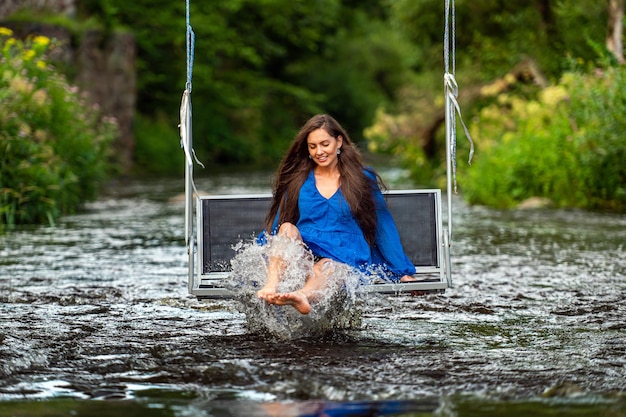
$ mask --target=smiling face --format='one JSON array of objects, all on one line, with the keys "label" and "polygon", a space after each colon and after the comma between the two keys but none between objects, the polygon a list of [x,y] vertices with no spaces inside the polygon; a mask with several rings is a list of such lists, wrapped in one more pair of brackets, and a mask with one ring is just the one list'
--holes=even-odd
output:
[{"label": "smiling face", "polygon": [[338,163],[338,156],[337,151],[342,147],[342,139],[341,135],[336,138],[332,136],[324,129],[320,128],[309,133],[307,139],[307,143],[309,154],[312,160],[322,167],[335,167]]}]

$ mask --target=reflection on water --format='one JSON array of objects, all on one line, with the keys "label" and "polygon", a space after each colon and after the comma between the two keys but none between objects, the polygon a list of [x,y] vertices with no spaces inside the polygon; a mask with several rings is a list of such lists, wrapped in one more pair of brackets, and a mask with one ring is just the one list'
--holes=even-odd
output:
[{"label": "reflection on water", "polygon": [[[372,296],[362,300],[361,326],[351,330],[330,332],[322,336],[285,341],[251,331],[237,300],[198,301],[187,294],[187,261],[183,227],[183,207],[175,197],[182,192],[182,180],[120,182],[82,214],[64,218],[57,227],[28,228],[0,238],[0,415],[97,415],[102,414],[239,416],[362,415],[443,416],[521,415],[626,416],[626,256],[626,216],[561,210],[502,212],[455,203],[452,253],[454,287],[444,293],[416,297]],[[218,176],[196,180],[198,189],[211,193],[266,192],[269,175]]]}]

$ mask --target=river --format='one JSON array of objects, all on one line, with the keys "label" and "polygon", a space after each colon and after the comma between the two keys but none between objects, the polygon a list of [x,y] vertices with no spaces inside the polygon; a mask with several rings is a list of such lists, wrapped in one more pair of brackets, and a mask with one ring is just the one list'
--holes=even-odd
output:
[{"label": "river", "polygon": [[[250,332],[236,300],[197,300],[187,292],[187,259],[184,241],[184,208],[177,196],[183,191],[182,179],[118,181],[80,214],[64,217],[53,227],[28,227],[0,237],[0,416],[95,416],[99,415],[243,417],[258,416],[540,416],[626,416],[626,215],[563,210],[499,211],[465,205],[459,197],[454,199],[452,248],[453,286],[442,294],[367,297],[362,306],[360,327],[317,337],[286,340]],[[197,189],[212,193],[266,192],[269,175],[224,174],[196,179]],[[393,188],[402,187],[389,172]]]}]

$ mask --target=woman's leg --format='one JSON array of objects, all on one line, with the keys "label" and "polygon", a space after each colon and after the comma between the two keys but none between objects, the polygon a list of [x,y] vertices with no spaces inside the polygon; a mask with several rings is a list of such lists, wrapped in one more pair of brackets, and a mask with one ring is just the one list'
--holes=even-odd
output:
[{"label": "woman's leg", "polygon": [[267,298],[268,302],[278,305],[291,305],[302,314],[308,314],[311,309],[310,303],[316,299],[321,291],[327,288],[328,279],[333,270],[332,268],[325,268],[331,260],[327,258],[322,258],[313,266],[313,272],[308,278],[303,288],[294,292],[274,294]]},{"label": "woman's leg", "polygon": [[[284,260],[279,254],[272,254],[268,261],[268,275],[266,283],[262,289],[257,292],[257,297],[269,301],[268,298],[276,294],[281,275],[285,267]],[[301,236],[299,231],[296,226],[289,222],[285,222],[280,227],[277,236],[285,237],[301,241]]]}]

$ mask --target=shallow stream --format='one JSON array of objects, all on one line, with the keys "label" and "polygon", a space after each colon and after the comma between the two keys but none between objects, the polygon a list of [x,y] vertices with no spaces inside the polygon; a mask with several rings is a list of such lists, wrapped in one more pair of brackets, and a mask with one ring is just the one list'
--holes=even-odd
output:
[{"label": "shallow stream", "polygon": [[[56,226],[23,229],[0,238],[0,416],[131,415],[154,416],[483,416],[487,415],[536,416],[626,416],[626,215],[560,210],[499,211],[467,206],[455,198],[452,252],[454,287],[442,294],[368,297],[362,305],[360,328],[333,332],[323,337],[286,340],[250,332],[235,300],[198,301],[187,293],[187,259],[184,241],[184,208],[178,196],[183,190],[182,179],[118,182],[96,202],[88,204],[84,213],[63,218]],[[199,189],[211,193],[267,192],[268,174],[214,176],[195,180]]]}]

